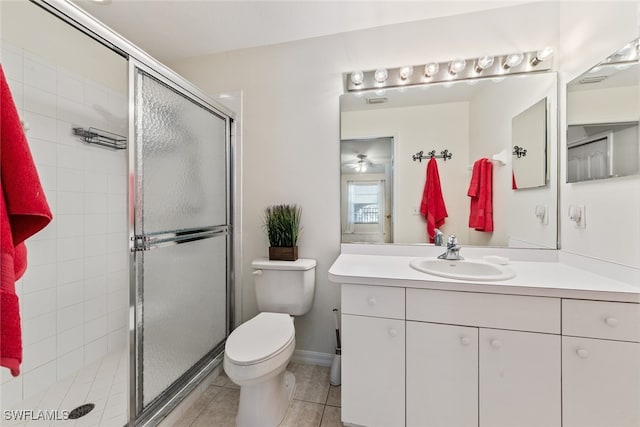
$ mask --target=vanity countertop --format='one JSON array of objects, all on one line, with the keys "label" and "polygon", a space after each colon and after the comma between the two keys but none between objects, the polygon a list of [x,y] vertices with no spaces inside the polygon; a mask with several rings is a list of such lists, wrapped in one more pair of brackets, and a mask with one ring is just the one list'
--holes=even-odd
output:
[{"label": "vanity countertop", "polygon": [[636,285],[620,281],[560,262],[538,261],[510,261],[509,265],[516,273],[515,278],[499,281],[475,281],[451,279],[428,274],[412,269],[408,263],[419,256],[403,256],[342,253],[329,269],[329,279],[333,282],[344,284],[359,284],[462,291],[556,297],[640,303],[640,284]]}]

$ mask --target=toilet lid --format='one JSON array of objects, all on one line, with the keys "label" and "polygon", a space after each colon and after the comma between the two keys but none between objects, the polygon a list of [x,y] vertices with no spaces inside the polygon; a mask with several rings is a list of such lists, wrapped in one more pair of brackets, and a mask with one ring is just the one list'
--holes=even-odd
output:
[{"label": "toilet lid", "polygon": [[285,313],[271,313],[265,312],[259,314],[235,329],[227,339],[225,347],[225,353],[230,360],[239,365],[248,365],[258,363],[279,354],[295,337],[295,332],[291,316]]}]

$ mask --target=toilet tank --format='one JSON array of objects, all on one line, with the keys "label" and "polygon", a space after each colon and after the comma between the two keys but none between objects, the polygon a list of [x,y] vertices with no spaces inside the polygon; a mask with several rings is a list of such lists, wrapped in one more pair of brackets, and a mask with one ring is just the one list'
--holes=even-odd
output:
[{"label": "toilet tank", "polygon": [[259,311],[264,312],[273,312],[286,313],[296,316],[302,315],[308,312],[312,305],[315,286],[315,273],[316,261],[312,259],[299,259],[295,261],[271,261],[267,259],[256,259],[252,263],[257,302]]}]

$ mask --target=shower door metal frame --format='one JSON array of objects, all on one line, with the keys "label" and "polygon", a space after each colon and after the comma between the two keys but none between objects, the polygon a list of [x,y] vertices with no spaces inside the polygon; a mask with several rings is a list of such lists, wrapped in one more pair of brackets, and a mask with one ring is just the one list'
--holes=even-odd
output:
[{"label": "shower door metal frame", "polygon": [[[222,363],[224,342],[214,348],[145,408],[143,404],[142,375],[143,354],[142,341],[144,296],[142,287],[144,276],[139,259],[140,253],[155,247],[179,244],[221,235],[227,235],[226,282],[226,306],[225,337],[231,333],[233,318],[233,292],[232,279],[233,275],[232,188],[232,136],[233,118],[226,114],[157,71],[133,58],[129,58],[129,184],[129,210],[128,215],[130,258],[130,322],[129,337],[130,353],[129,379],[130,383],[129,408],[129,426],[154,425],[170,412],[214,369]],[[216,116],[225,120],[226,208],[227,226],[209,227],[165,233],[150,233],[141,240],[141,230],[136,230],[136,224],[143,224],[143,203],[137,187],[137,177],[143,175],[141,160],[137,154],[138,144],[136,137],[136,107],[135,103],[137,70],[140,70]]]},{"label": "shower door metal frame", "polygon": [[[236,129],[235,113],[231,110],[215,101],[187,80],[118,34],[76,5],[66,0],[28,0],[65,22],[87,36],[125,58],[129,61],[129,137],[131,137],[132,125],[134,118],[131,112],[134,107],[131,97],[134,80],[131,80],[133,63],[155,77],[160,77],[161,81],[168,83],[189,98],[227,118],[227,209],[229,229],[227,245],[227,304],[226,323],[227,336],[232,329],[235,317],[234,308],[234,252],[233,242],[235,238],[233,221],[235,213],[231,203],[234,199],[234,160]],[[170,388],[171,393],[176,393],[176,398],[156,407],[156,412],[139,418],[136,396],[137,379],[135,373],[136,354],[134,345],[129,347],[130,359],[129,369],[135,368],[129,372],[130,384],[129,395],[128,426],[149,425],[157,423],[178,404],[181,399],[188,393],[217,366],[222,362],[222,352],[216,357],[203,364],[194,367],[188,372],[193,374],[192,380]],[[129,337],[136,336],[136,297],[135,281],[130,281]],[[128,224],[130,236],[132,238],[134,214],[132,199],[133,192],[132,183],[129,181],[128,201]],[[132,264],[135,254],[131,251],[134,241],[130,241],[130,277],[136,278]],[[129,169],[130,178],[134,166],[130,160]],[[130,159],[132,154],[131,144],[128,145]]]}]

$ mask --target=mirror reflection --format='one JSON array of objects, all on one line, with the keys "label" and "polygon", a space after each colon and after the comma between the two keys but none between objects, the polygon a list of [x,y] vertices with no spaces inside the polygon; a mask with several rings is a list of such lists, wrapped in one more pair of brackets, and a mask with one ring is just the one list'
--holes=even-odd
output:
[{"label": "mirror reflection", "polygon": [[[481,79],[386,90],[344,94],[341,98],[341,155],[342,243],[429,243],[433,237],[428,229],[432,221],[445,235],[455,234],[461,244],[504,247],[556,248],[557,236],[556,218],[557,194],[557,130],[557,79],[555,73],[547,72],[509,76],[495,79]],[[514,191],[513,123],[518,115],[539,104],[545,108],[546,140],[534,145],[540,154],[529,158],[534,160],[519,173],[535,169],[537,178],[543,180],[525,191]],[[434,188],[427,188],[428,164],[435,162],[444,209],[424,208],[425,200],[437,200],[427,196]],[[479,213],[485,225],[478,226]]]},{"label": "mirror reflection", "polygon": [[634,40],[586,72],[570,82],[567,87],[567,183],[586,181],[637,174],[640,169],[638,118],[640,114],[640,104],[638,94],[640,87],[638,58],[639,40]]},{"label": "mirror reflection", "polygon": [[512,170],[513,176],[512,189],[517,190],[540,187],[546,185],[547,181],[547,128],[546,124],[547,114],[547,100],[544,98],[512,119]]}]

